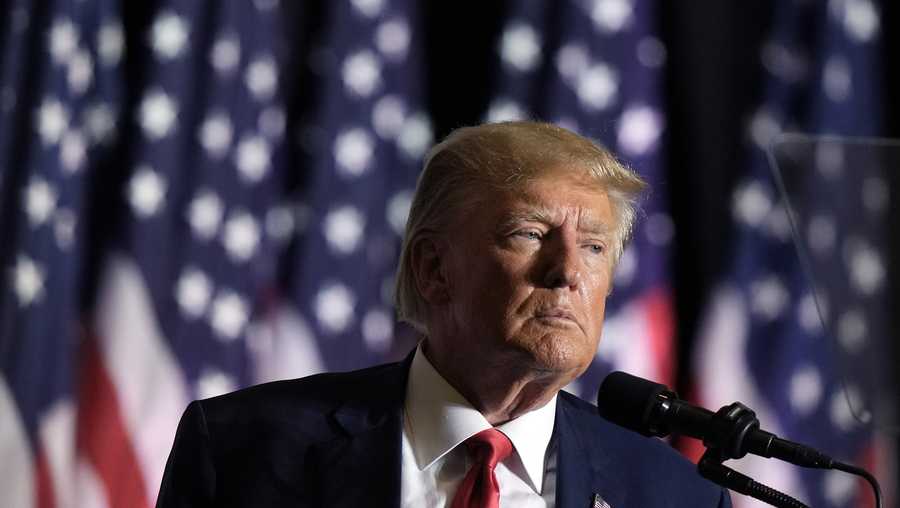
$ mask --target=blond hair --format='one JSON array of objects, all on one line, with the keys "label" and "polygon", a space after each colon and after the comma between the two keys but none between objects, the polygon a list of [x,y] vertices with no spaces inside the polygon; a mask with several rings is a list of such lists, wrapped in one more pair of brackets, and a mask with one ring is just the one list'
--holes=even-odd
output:
[{"label": "blond hair", "polygon": [[642,179],[619,161],[602,145],[556,125],[532,121],[514,121],[459,128],[430,150],[419,178],[406,225],[395,288],[395,302],[399,319],[408,323],[421,332],[427,333],[426,304],[418,290],[411,265],[411,247],[424,235],[446,231],[451,222],[460,220],[465,209],[471,209],[476,200],[487,196],[486,190],[516,190],[536,179],[563,170],[588,177],[609,195],[617,225],[614,232],[613,265],[618,261],[631,235],[637,212],[637,199],[647,185]]}]

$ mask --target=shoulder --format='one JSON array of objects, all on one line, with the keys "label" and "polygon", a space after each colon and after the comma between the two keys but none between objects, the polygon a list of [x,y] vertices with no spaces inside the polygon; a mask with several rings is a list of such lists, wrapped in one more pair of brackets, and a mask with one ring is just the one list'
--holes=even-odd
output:
[{"label": "shoulder", "polygon": [[660,498],[664,499],[672,495],[684,496],[688,506],[716,506],[723,496],[722,489],[699,475],[694,464],[662,440],[647,437],[609,422],[598,414],[596,407],[570,394],[560,392],[560,408],[566,416],[581,442],[589,448],[589,453],[600,460],[609,467],[614,468],[619,481],[651,499]]},{"label": "shoulder", "polygon": [[375,408],[383,407],[387,409],[402,404],[406,377],[406,366],[402,363],[391,363],[349,372],[317,374],[302,378],[264,383],[216,397],[193,402],[209,428],[222,427],[235,430],[248,425],[261,430],[268,427],[289,426],[296,429],[301,422],[306,431],[316,433],[318,426],[328,426],[327,418],[337,409],[345,406],[362,404]]}]

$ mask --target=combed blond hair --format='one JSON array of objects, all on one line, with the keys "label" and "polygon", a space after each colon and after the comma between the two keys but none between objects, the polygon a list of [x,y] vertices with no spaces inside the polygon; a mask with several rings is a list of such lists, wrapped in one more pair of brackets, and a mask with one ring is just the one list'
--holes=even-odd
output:
[{"label": "combed blond hair", "polygon": [[408,323],[422,333],[427,333],[426,303],[420,294],[414,277],[410,250],[421,236],[445,231],[452,222],[460,221],[465,211],[489,195],[490,191],[519,189],[535,179],[564,171],[586,176],[608,193],[617,225],[614,234],[613,267],[617,262],[631,236],[637,212],[637,201],[646,184],[639,176],[620,162],[600,144],[556,125],[533,121],[512,121],[459,128],[430,150],[419,178],[406,225],[395,287],[395,302],[399,319]]}]

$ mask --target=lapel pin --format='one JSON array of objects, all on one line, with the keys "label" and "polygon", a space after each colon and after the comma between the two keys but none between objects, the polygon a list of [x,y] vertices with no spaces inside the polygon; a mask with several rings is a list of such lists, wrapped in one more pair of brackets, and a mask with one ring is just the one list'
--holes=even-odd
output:
[{"label": "lapel pin", "polygon": [[612,508],[599,494],[595,493],[594,492],[592,500],[591,508]]}]

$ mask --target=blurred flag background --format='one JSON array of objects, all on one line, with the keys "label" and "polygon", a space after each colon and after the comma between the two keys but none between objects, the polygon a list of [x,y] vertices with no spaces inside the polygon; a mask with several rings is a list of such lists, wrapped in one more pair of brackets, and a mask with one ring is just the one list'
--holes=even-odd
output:
[{"label": "blurred flag background", "polygon": [[[667,383],[712,408],[740,399],[758,411],[764,427],[873,469],[888,489],[894,484],[892,439],[848,417],[838,371],[820,345],[823,333],[791,243],[791,232],[763,151],[781,130],[879,137],[892,133],[887,8],[872,0],[767,2],[750,8],[709,1],[681,8],[650,0],[524,0],[446,5],[403,0],[278,1],[6,0],[0,38],[0,427],[0,505],[7,507],[152,507],[178,419],[187,403],[259,382],[357,368],[404,357],[418,337],[393,319],[392,289],[399,244],[421,160],[430,145],[455,127],[479,122],[531,117],[558,123],[605,143],[652,184],[633,242],[620,262],[597,362],[569,389],[591,401],[603,375],[616,368]],[[851,477],[775,468],[771,461],[743,469],[815,506],[866,506],[865,488]],[[867,348],[890,353],[886,330],[871,330]],[[870,221],[889,222],[890,199]],[[890,285],[873,297],[887,302]],[[737,506],[754,505],[734,495]]]}]

